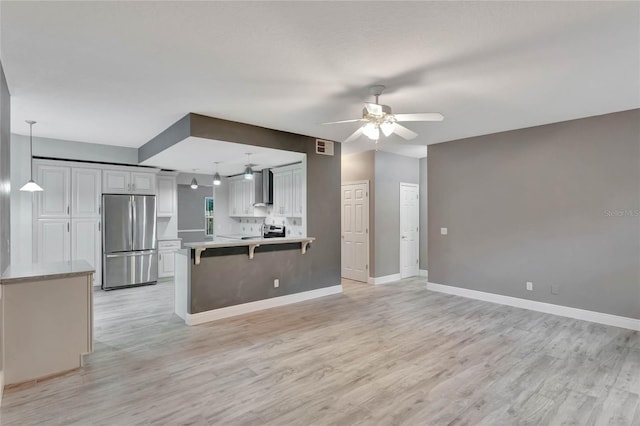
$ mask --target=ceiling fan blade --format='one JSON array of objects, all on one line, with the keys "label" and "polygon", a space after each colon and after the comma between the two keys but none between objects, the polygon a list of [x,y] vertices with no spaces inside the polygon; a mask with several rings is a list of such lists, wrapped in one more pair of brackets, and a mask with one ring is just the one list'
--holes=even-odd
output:
[{"label": "ceiling fan blade", "polygon": [[354,119],[338,121],[328,122],[322,123],[323,125],[332,124],[336,124],[347,123],[363,121],[365,120],[361,118],[359,119]]},{"label": "ceiling fan blade", "polygon": [[383,114],[383,110],[381,105],[373,103],[365,103],[365,107],[367,111],[371,114],[379,116]]},{"label": "ceiling fan blade", "polygon": [[443,121],[444,117],[441,113],[409,113],[407,114],[394,114],[396,121],[404,122],[409,121]]},{"label": "ceiling fan blade", "polygon": [[418,136],[418,134],[407,128],[401,125],[396,122],[394,128],[394,132],[403,138],[407,140],[409,140],[413,139]]},{"label": "ceiling fan blade", "polygon": [[361,127],[360,127],[345,140],[344,141],[343,143],[348,143],[356,139],[361,136],[363,132],[363,128]]}]

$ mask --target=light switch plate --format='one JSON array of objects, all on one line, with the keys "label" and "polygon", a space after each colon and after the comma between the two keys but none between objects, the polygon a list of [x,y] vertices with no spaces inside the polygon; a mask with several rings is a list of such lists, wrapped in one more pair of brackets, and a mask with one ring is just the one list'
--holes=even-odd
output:
[{"label": "light switch plate", "polygon": [[448,228],[442,228],[440,229],[441,235],[447,235],[448,233]]},{"label": "light switch plate", "polygon": [[526,290],[531,291],[533,291],[533,283],[531,282],[526,282]]}]

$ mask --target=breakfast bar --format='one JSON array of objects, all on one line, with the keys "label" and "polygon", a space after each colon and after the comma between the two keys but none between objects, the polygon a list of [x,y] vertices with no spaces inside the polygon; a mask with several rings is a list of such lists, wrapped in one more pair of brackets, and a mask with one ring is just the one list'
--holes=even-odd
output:
[{"label": "breakfast bar", "polygon": [[189,326],[231,316],[330,294],[340,293],[342,289],[340,285],[318,288],[318,282],[313,275],[313,257],[307,254],[316,239],[316,237],[284,238],[256,238],[243,240],[227,238],[217,238],[213,241],[189,243],[184,244],[186,248],[176,251],[175,300],[175,311]]}]

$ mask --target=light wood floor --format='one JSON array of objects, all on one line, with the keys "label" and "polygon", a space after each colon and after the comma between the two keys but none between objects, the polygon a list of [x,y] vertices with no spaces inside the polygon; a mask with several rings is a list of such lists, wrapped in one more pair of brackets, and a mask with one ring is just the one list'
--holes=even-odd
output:
[{"label": "light wood floor", "polygon": [[64,376],[6,391],[1,410],[2,425],[51,424],[98,424],[121,425],[146,424],[245,424],[304,425],[308,424],[531,425],[589,424],[594,425],[640,425],[640,335],[635,332],[427,291],[422,280],[416,279],[383,286],[347,283],[343,294],[189,328],[172,315],[172,284],[95,294],[95,349],[84,368]]}]

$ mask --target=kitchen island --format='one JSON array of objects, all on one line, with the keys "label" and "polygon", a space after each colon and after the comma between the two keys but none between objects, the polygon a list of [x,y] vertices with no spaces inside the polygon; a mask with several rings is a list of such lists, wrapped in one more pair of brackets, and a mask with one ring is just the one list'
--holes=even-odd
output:
[{"label": "kitchen island", "polygon": [[11,265],[0,277],[2,288],[2,302],[4,317],[4,384],[11,385],[44,378],[77,368],[82,365],[82,355],[92,352],[93,319],[93,300],[92,285],[95,268],[83,260],[65,262],[37,263],[22,265]]},{"label": "kitchen island", "polygon": [[254,311],[338,293],[343,290],[340,284],[327,287],[327,283],[313,271],[313,257],[307,254],[316,238],[310,237],[284,238],[253,238],[244,240],[227,238],[217,238],[213,241],[190,243],[184,244],[185,248],[176,252],[175,297],[175,311],[189,326]]}]

